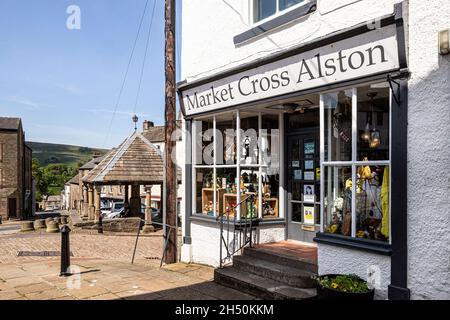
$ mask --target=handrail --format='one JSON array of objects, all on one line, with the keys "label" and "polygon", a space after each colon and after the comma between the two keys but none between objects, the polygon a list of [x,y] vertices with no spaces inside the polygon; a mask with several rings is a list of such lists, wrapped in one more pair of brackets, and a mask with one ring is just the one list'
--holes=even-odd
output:
[{"label": "handrail", "polygon": [[[226,211],[226,222],[224,219],[224,214],[222,214],[215,219],[219,222],[220,228],[220,268],[222,268],[225,262],[231,260],[233,256],[247,246],[253,247],[253,232],[255,228],[259,223],[259,219],[254,217],[254,211],[255,195],[251,193],[250,195],[238,203],[232,206],[232,208]],[[249,212],[245,212],[244,218],[241,211],[239,220],[237,220],[236,210],[238,207],[242,208],[243,203],[247,203],[247,208],[249,208]],[[225,257],[223,257],[223,247],[225,247],[226,251]],[[231,212],[234,212],[232,219],[230,219]],[[232,248],[230,242],[230,236],[233,245]],[[236,249],[236,240],[238,240],[238,246]],[[223,226],[225,222],[227,226]],[[232,225],[232,231],[231,228],[231,223]]]}]

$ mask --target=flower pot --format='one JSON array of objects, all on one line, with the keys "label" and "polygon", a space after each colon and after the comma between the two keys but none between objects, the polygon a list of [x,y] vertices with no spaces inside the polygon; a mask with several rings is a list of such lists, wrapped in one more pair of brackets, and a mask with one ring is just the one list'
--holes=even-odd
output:
[{"label": "flower pot", "polygon": [[[360,293],[348,292],[344,292],[336,289],[324,287],[317,281],[317,300],[339,300],[344,301],[342,300],[357,301],[369,301],[374,300],[374,289],[368,290],[370,291]],[[320,277],[326,277],[333,278],[339,275],[337,274],[327,274]],[[365,280],[360,279],[363,281]]]}]

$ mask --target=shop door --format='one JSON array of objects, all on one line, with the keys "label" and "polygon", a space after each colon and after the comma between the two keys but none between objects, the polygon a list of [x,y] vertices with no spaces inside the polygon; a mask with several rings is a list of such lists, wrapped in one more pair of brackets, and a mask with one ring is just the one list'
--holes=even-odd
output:
[{"label": "shop door", "polygon": [[319,131],[314,129],[304,133],[292,135],[288,137],[287,173],[288,191],[288,239],[308,242],[312,242],[316,232],[320,230],[320,156]]},{"label": "shop door", "polygon": [[16,217],[16,213],[17,209],[16,202],[17,204],[16,198],[8,198],[8,217],[9,219],[14,218]]}]

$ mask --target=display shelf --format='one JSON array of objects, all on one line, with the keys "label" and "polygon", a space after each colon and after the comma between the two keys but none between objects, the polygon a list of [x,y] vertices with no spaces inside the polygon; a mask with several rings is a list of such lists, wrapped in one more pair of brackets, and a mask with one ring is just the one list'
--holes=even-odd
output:
[{"label": "display shelf", "polygon": [[[237,204],[237,194],[236,194],[227,193],[223,195],[223,209],[222,214],[226,214],[226,209],[227,207],[231,209],[232,208]],[[242,216],[242,213],[246,213],[247,211],[247,202],[242,200],[244,200],[248,198],[251,194],[251,193],[247,193],[245,194],[241,194],[240,197],[240,201],[242,202],[240,211]],[[231,211],[230,216],[230,217],[234,217],[234,213],[232,212]]]},{"label": "display shelf", "polygon": [[272,198],[264,199],[263,197],[263,209],[265,203],[269,203],[269,204],[273,210],[274,214],[270,215],[265,215],[263,210],[263,217],[279,218],[279,213],[278,198]]},{"label": "display shelf", "polygon": [[[209,210],[205,209],[210,206],[210,204],[214,203],[214,189],[212,188],[203,188],[202,191],[202,210],[203,214],[208,214]],[[217,202],[216,207],[216,211],[220,213],[223,212],[223,196],[225,193],[225,189],[220,188],[216,188],[216,196]]]}]

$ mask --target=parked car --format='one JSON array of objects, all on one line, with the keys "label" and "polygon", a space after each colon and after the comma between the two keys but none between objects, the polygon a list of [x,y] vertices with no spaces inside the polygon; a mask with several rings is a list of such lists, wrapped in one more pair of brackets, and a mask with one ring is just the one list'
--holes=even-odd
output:
[{"label": "parked car", "polygon": [[[162,214],[159,209],[154,208],[150,208],[152,209],[152,221],[161,224],[162,222]],[[123,206],[119,211],[115,212],[112,213],[107,216],[108,219],[113,219],[124,218],[124,213],[125,209]],[[141,219],[145,220],[145,205],[141,205]],[[155,225],[158,226],[160,225]]]},{"label": "parked car", "polygon": [[111,219],[110,215],[111,216],[114,215],[124,209],[124,202],[116,202],[112,203],[112,208],[101,209],[102,214],[103,218]]}]

